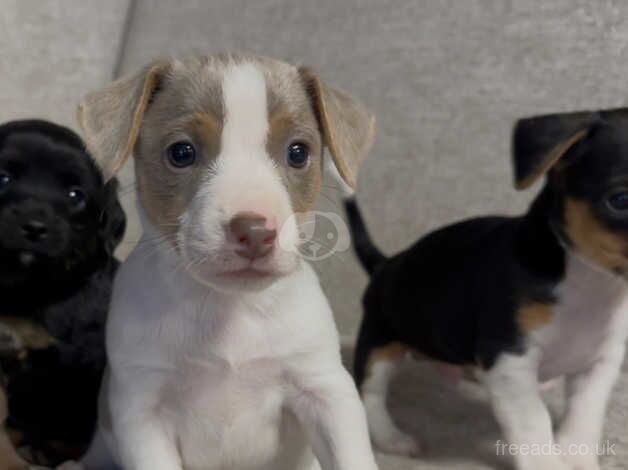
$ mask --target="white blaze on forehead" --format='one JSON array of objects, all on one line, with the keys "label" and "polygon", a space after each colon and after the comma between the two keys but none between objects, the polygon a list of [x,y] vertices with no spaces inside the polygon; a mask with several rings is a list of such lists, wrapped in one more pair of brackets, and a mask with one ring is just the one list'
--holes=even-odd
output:
[{"label": "white blaze on forehead", "polygon": [[267,89],[263,73],[251,62],[229,66],[225,72],[223,78],[222,88],[225,114],[225,118],[221,142],[223,154],[236,155],[240,157],[258,155],[265,147],[269,127],[267,107]]}]

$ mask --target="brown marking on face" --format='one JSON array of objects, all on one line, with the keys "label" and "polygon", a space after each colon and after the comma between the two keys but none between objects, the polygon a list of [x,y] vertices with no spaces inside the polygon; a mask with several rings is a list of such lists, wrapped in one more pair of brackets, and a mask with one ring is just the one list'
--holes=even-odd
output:
[{"label": "brown marking on face", "polygon": [[[220,152],[223,114],[221,94],[216,89],[221,85],[217,80],[206,95],[199,97],[192,105],[182,106],[187,101],[181,94],[184,89],[176,88],[172,91],[173,83],[169,83],[155,98],[155,103],[146,115],[142,133],[138,143],[135,158],[138,195],[147,214],[153,225],[176,246],[176,236],[179,230],[181,217],[198,191],[204,176],[215,161]],[[178,141],[187,141],[193,144],[196,150],[196,163],[190,167],[181,170],[173,169],[167,162],[166,154],[168,147]]]},{"label": "brown marking on face", "polygon": [[366,367],[366,375],[370,376],[372,372],[372,368],[379,362],[395,362],[401,360],[411,349],[407,346],[399,342],[393,342],[383,346],[372,350],[369,356]]},{"label": "brown marking on face", "polygon": [[[294,212],[298,214],[306,212],[312,208],[319,195],[322,181],[322,156],[321,139],[312,116],[308,116],[307,109],[301,111],[301,113],[289,112],[284,107],[274,112],[269,121],[269,133],[266,146],[268,154],[274,161],[284,181],[289,194]],[[310,153],[310,161],[306,167],[302,169],[291,168],[287,163],[287,150],[290,144],[297,142],[303,143],[308,146]]]},{"label": "brown marking on face", "polygon": [[549,323],[553,317],[553,306],[550,304],[535,302],[525,302],[520,308],[517,313],[517,322],[522,331],[526,333],[531,333],[541,328]]},{"label": "brown marking on face", "polygon": [[565,199],[564,209],[565,231],[569,239],[577,251],[603,268],[619,272],[624,270],[628,265],[628,238],[623,237],[603,226],[595,216],[588,202],[569,198]]}]

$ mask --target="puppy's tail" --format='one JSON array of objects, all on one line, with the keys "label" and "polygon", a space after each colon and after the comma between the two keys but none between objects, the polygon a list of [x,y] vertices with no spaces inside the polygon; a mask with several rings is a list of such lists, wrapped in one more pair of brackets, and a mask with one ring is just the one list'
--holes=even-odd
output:
[{"label": "puppy's tail", "polygon": [[361,263],[367,272],[371,274],[386,260],[386,256],[375,246],[370,236],[363,219],[355,197],[349,197],[344,200],[345,209],[347,213],[353,244],[357,255]]},{"label": "puppy's tail", "polygon": [[386,256],[375,246],[369,234],[364,222],[355,197],[355,191],[343,180],[336,167],[329,159],[325,159],[325,168],[328,174],[330,174],[337,184],[341,194],[344,203],[348,218],[352,241],[357,255],[362,265],[369,274],[372,274],[378,266],[386,260]]}]

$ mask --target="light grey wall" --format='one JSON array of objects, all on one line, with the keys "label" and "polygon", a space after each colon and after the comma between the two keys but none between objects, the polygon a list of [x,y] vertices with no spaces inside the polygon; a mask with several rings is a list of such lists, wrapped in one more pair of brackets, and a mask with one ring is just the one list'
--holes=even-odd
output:
[{"label": "light grey wall", "polygon": [[119,48],[128,0],[0,0],[0,122],[18,118],[43,117],[76,128],[75,111],[79,96],[88,90],[101,85],[110,79]]},{"label": "light grey wall", "polygon": [[[524,207],[532,194],[518,194],[512,189],[509,159],[510,126],[516,117],[534,113],[624,105],[628,94],[628,2],[576,0],[423,0],[419,1],[345,0],[290,1],[286,0],[189,0],[183,3],[164,0],[138,0],[122,65],[127,72],[158,56],[229,50],[249,50],[313,66],[330,82],[365,100],[378,116],[379,132],[374,150],[361,171],[359,198],[375,237],[388,252],[398,251],[429,229],[458,218],[490,212],[516,213]],[[350,252],[316,264],[344,334],[354,332],[360,316],[359,298],[366,280]],[[333,197],[335,192],[327,188],[326,194]]]}]

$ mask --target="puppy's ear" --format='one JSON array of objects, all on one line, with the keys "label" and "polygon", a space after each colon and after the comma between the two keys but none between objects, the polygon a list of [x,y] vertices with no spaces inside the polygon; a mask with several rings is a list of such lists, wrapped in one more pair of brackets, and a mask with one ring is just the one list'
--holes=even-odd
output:
[{"label": "puppy's ear", "polygon": [[103,173],[105,180],[109,180],[123,165],[132,153],[141,127],[145,111],[165,74],[169,69],[169,64],[165,62],[159,62],[148,66],[135,75],[117,80],[101,90],[87,94],[81,101],[78,108],[78,120],[83,132],[87,147],[94,156]]},{"label": "puppy's ear", "polygon": [[124,235],[126,227],[126,215],[119,201],[118,194],[118,182],[116,178],[112,178],[104,185],[104,205],[100,220],[100,232],[108,255],[112,256],[116,248],[121,241]]},{"label": "puppy's ear", "polygon": [[515,179],[515,187],[521,190],[526,189],[532,185],[555,166],[560,160],[576,144],[585,138],[600,118],[599,112],[578,112],[576,113],[554,114],[522,119],[517,122],[514,129],[512,141],[512,148]]},{"label": "puppy's ear", "polygon": [[325,144],[329,150],[335,165],[343,179],[350,187],[355,188],[356,186],[359,167],[372,147],[375,133],[375,119],[364,105],[343,92],[328,86],[323,83],[317,74],[307,68],[300,68],[299,72],[314,108],[323,136]]}]

